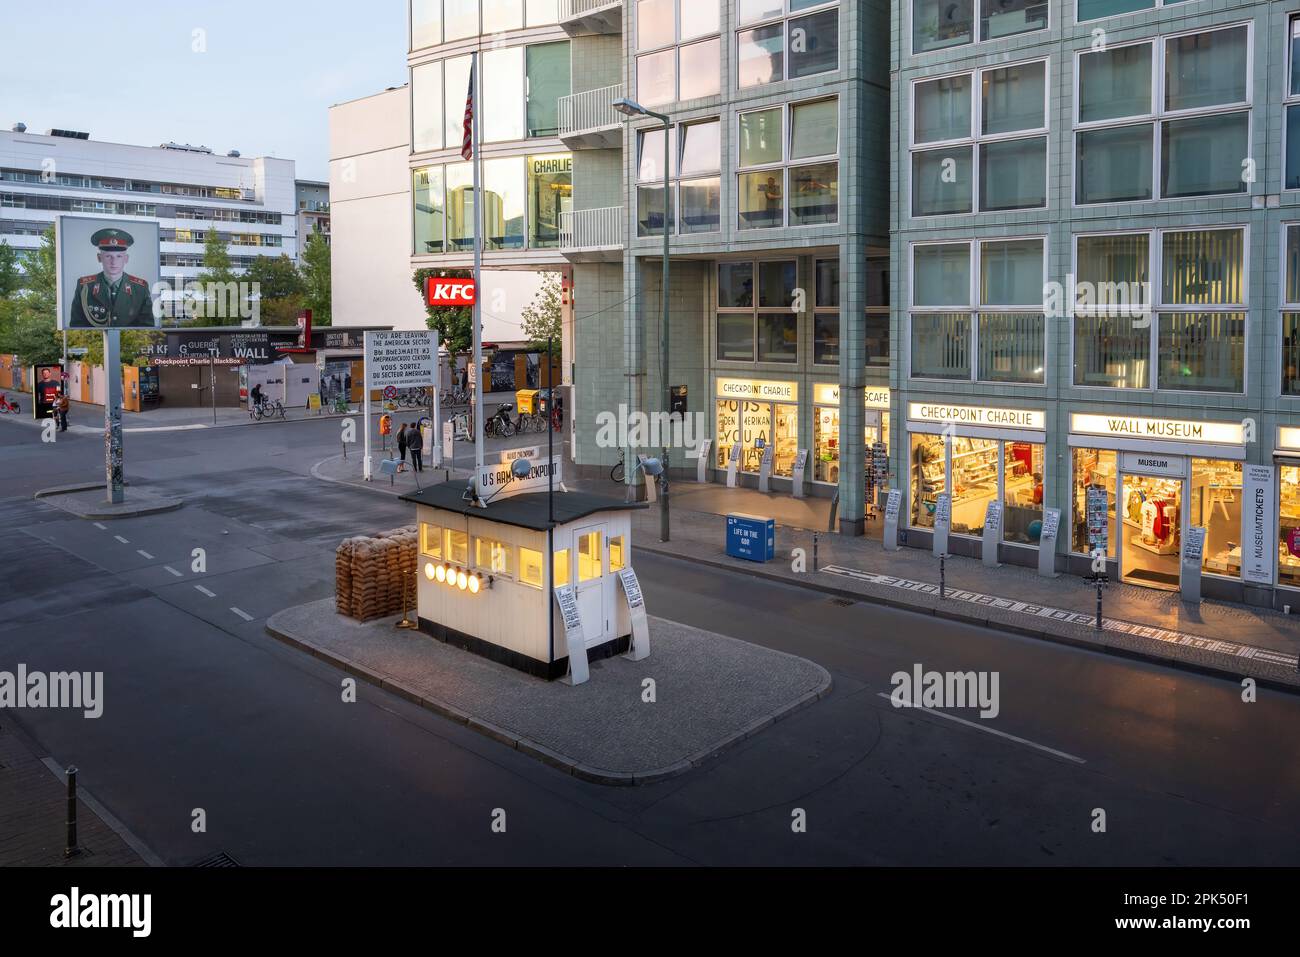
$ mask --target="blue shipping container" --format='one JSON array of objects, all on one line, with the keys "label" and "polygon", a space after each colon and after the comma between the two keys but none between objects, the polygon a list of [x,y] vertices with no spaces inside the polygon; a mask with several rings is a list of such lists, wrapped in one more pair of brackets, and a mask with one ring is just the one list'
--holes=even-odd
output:
[{"label": "blue shipping container", "polygon": [[774,544],[774,519],[738,513],[733,513],[726,516],[727,527],[726,552],[729,556],[759,562],[767,562],[773,558],[775,553]]}]

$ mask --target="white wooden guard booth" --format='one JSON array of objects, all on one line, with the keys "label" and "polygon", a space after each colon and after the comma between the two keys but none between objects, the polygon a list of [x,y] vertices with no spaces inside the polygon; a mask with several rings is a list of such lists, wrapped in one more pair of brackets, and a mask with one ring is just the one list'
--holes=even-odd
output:
[{"label": "white wooden guard booth", "polygon": [[[569,647],[586,651],[572,663],[574,683],[587,679],[586,660],[630,652],[635,620],[644,631],[644,613],[631,564],[631,511],[646,504],[582,493],[555,491],[552,523],[548,517],[548,496],[545,491],[492,498],[485,507],[474,507],[466,497],[465,483],[451,482],[427,487],[402,499],[416,505],[420,536],[417,600],[420,629],[436,638],[545,679],[563,678],[570,669]],[[554,582],[548,582],[548,531],[553,539]],[[561,600],[568,604],[568,629],[560,609]]]}]

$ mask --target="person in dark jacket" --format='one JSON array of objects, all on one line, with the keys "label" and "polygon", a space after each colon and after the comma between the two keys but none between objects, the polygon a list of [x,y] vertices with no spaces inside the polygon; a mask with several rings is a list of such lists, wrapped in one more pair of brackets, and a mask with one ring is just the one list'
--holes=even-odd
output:
[{"label": "person in dark jacket", "polygon": [[407,426],[404,422],[400,427],[396,437],[396,441],[400,459],[399,471],[405,470],[405,465],[408,446],[408,439]]},{"label": "person in dark jacket", "polygon": [[422,435],[417,425],[413,423],[408,426],[407,434],[408,438],[408,446],[414,471],[423,472],[422,455],[423,449]]}]

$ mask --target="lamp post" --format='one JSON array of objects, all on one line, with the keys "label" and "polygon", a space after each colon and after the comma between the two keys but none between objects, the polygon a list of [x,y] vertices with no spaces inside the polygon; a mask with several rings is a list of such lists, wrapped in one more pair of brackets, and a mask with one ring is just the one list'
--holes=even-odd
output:
[{"label": "lamp post", "polygon": [[[666,115],[648,109],[628,98],[623,98],[613,104],[614,108],[629,118],[645,116],[660,120],[663,124],[664,140],[664,168],[663,250],[661,291],[662,310],[660,335],[661,373],[666,412],[671,416],[672,404],[672,393],[669,378],[669,313],[668,296],[670,272],[670,261],[669,257],[671,196],[670,187],[670,118]],[[665,542],[670,540],[669,484],[668,475],[668,440],[665,439],[662,450],[660,481],[660,539]]]}]

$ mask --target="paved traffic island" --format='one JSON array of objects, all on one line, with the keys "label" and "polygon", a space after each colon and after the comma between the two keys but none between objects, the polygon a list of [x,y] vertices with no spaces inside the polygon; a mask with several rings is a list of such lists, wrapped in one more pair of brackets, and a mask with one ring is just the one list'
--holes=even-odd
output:
[{"label": "paved traffic island", "polygon": [[337,613],[333,597],[286,609],[272,616],[265,625],[270,634],[344,670],[580,778],[604,784],[643,784],[684,773],[831,692],[831,677],[824,668],[808,660],[660,618],[649,618],[653,655],[637,663],[618,656],[590,662],[591,679],[582,685],[545,681],[413,631],[396,628],[397,615],[363,624]]},{"label": "paved traffic island", "polygon": [[38,490],[33,497],[49,502],[83,519],[91,520],[128,518],[170,511],[180,508],[184,502],[180,499],[134,486],[128,486],[124,493],[124,501],[120,503],[107,502],[106,486],[103,482],[80,485],[60,486]]}]

